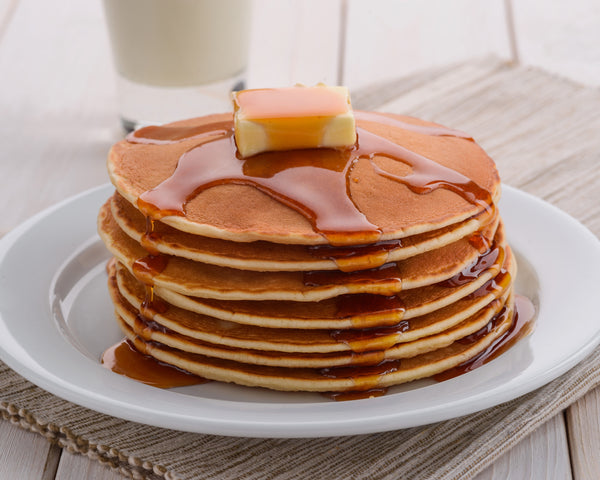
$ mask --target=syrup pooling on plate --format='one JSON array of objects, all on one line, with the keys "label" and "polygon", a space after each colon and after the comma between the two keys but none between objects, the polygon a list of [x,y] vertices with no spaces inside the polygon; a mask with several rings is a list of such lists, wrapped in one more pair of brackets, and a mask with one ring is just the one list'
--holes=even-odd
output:
[{"label": "syrup pooling on plate", "polygon": [[[216,138],[208,138],[182,155],[173,174],[153,189],[142,193],[138,200],[138,207],[145,215],[157,219],[171,215],[183,216],[186,202],[202,191],[213,186],[225,184],[251,185],[298,212],[310,221],[315,230],[325,236],[331,245],[365,244],[378,241],[382,232],[360,212],[352,198],[349,179],[353,166],[359,158],[368,158],[377,174],[403,184],[416,194],[425,194],[442,187],[457,194],[467,201],[489,210],[492,203],[490,193],[465,176],[434,161],[361,128],[357,129],[358,143],[351,149],[320,149],[267,152],[244,159],[238,157],[231,124],[227,133],[222,133],[223,121],[215,129]],[[384,156],[404,163],[412,168],[412,173],[405,176],[394,175],[374,163],[377,156]]]},{"label": "syrup pooling on plate", "polygon": [[[146,384],[160,388],[171,388],[205,383],[207,380],[157,360],[145,352],[141,352],[130,340],[124,339],[122,341],[106,349],[101,356],[102,365],[114,372],[128,377]],[[145,297],[135,321],[136,334],[145,341],[149,341],[151,332],[156,331],[166,331],[166,329],[153,320],[155,313],[165,313],[168,308],[168,304],[155,296],[153,286],[145,284]],[[109,262],[107,269],[108,273],[116,267],[116,262]],[[115,277],[110,277],[110,282],[116,282]],[[148,272],[144,273],[147,279]],[[144,345],[143,341],[138,344]]]},{"label": "syrup pooling on plate", "polygon": [[124,340],[111,347],[103,353],[101,362],[107,368],[114,372],[128,377],[151,386],[162,388],[171,388],[205,383],[207,380],[172,366],[158,361],[152,357],[142,353],[128,340]]}]

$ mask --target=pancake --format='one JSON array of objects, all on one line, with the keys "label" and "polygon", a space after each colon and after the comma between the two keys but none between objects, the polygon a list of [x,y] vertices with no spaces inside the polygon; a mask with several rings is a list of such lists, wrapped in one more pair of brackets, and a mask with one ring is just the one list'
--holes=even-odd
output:
[{"label": "pancake", "polygon": [[[457,136],[437,125],[408,117],[375,115],[387,121],[357,120],[360,150],[345,152],[321,149],[260,154],[242,161],[236,158],[232,140],[227,136],[233,125],[230,113],[187,120],[171,124],[163,130],[201,132],[193,137],[165,140],[146,140],[133,136],[114,145],[108,157],[108,169],[111,180],[121,195],[134,205],[150,190],[154,190],[153,201],[158,197],[178,196],[173,208],[158,208],[152,202],[146,212],[174,228],[197,235],[235,241],[263,240],[278,243],[305,244],[326,244],[334,237],[342,243],[359,244],[366,238],[385,240],[401,238],[435,230],[464,221],[481,213],[497,201],[500,195],[500,180],[494,163],[473,140]],[[320,227],[303,204],[313,200],[318,204],[312,209],[333,208],[339,225]],[[437,182],[415,193],[418,181],[434,176]],[[361,236],[347,235],[353,221],[357,225],[351,230]],[[361,235],[371,225],[370,236]],[[374,154],[363,150],[370,146]],[[303,190],[296,191],[299,181]]]},{"label": "pancake", "polygon": [[[411,357],[445,347],[456,341],[474,333],[485,327],[504,305],[509,293],[494,301],[460,323],[437,334],[410,342],[382,346],[382,350],[367,350],[359,352],[303,352],[301,348],[295,348],[293,353],[278,351],[233,347],[226,346],[222,343],[211,343],[175,332],[153,322],[149,322],[140,317],[138,311],[121,299],[115,301],[117,316],[131,328],[134,333],[148,342],[156,342],[185,352],[256,365],[277,366],[289,368],[327,368],[335,366],[360,365],[376,365],[384,361]],[[302,341],[308,340],[301,334],[295,337]]]},{"label": "pancake", "polygon": [[482,329],[466,341],[456,341],[445,347],[408,358],[384,361],[375,366],[334,367],[321,369],[309,368],[291,368],[256,365],[186,352],[155,342],[147,342],[130,328],[127,323],[118,317],[118,322],[125,335],[139,351],[160,361],[208,379],[256,387],[263,387],[277,390],[325,392],[365,390],[375,388],[387,387],[435,375],[469,361],[482,352],[509,330],[513,321],[513,305],[509,304]]},{"label": "pancake", "polygon": [[[426,314],[449,305],[469,295],[478,295],[489,290],[502,266],[502,255],[499,255],[494,263],[481,270],[472,280],[458,285],[451,281],[444,282],[414,290],[405,290],[391,297],[367,294],[344,295],[316,302],[270,301],[227,301],[185,296],[165,288],[155,287],[154,291],[156,295],[171,304],[193,312],[238,323],[275,328],[329,329],[362,328],[393,325],[404,319],[408,319]],[[509,272],[516,268],[510,248],[506,248],[506,268]]]},{"label": "pancake", "polygon": [[446,307],[425,315],[402,321],[394,325],[363,329],[293,329],[269,328],[245,325],[222,320],[188,311],[165,303],[159,299],[161,307],[154,312],[151,306],[144,311],[145,293],[144,286],[131,277],[123,267],[117,268],[109,283],[111,296],[120,316],[130,324],[127,315],[135,317],[141,313],[140,322],[145,322],[144,318],[148,319],[148,323],[161,330],[165,330],[194,339],[233,348],[269,350],[277,352],[326,353],[344,351],[360,352],[388,348],[399,343],[405,343],[436,334],[453,327],[470,317],[477,314],[510,290],[510,275],[504,275],[504,279],[490,282],[490,288],[482,291],[480,295],[470,295]]},{"label": "pancake", "polygon": [[[119,194],[115,193],[110,202],[111,214],[121,230],[138,243],[145,242],[144,245],[161,253],[219,266],[259,271],[280,271],[339,270],[348,271],[378,267],[388,262],[402,260],[446,245],[472,234],[488,223],[483,218],[471,218],[460,223],[422,234],[406,237],[400,240],[383,242],[378,246],[367,245],[362,248],[338,248],[327,246],[315,246],[280,244],[262,241],[248,242],[236,242],[195,235],[177,230],[159,221],[155,221],[153,235],[146,235],[147,225],[146,217]],[[498,221],[497,217],[488,221]]]},{"label": "pancake", "polygon": [[[272,300],[317,301],[345,294],[364,293],[392,295],[400,291],[430,285],[449,279],[477,260],[480,254],[479,248],[467,239],[462,239],[447,246],[398,262],[389,263],[378,269],[346,273],[338,271],[330,272],[258,272],[220,267],[192,261],[179,257],[165,256],[166,267],[152,276],[151,281],[154,285],[186,295],[227,300]],[[98,218],[100,235],[110,252],[133,273],[135,262],[148,256],[148,252],[123,232],[114,220],[108,202],[101,210]],[[490,237],[496,224],[484,228],[482,236],[486,238]],[[504,235],[499,228],[494,241],[499,244]]]},{"label": "pancake", "polygon": [[[498,346],[508,347],[524,325],[515,311],[514,281],[517,268],[498,208],[500,181],[494,162],[467,134],[409,117],[357,111],[357,142],[349,148],[326,148],[265,152],[242,159],[237,151],[231,114],[215,115],[138,130],[113,146],[108,157],[108,172],[116,191],[99,210],[97,231],[113,258],[107,269],[109,291],[118,324],[137,358],[164,364],[207,379],[285,391],[352,392],[387,387],[435,375],[476,360],[480,363]],[[138,367],[125,360],[114,370],[126,374],[154,367]]]}]

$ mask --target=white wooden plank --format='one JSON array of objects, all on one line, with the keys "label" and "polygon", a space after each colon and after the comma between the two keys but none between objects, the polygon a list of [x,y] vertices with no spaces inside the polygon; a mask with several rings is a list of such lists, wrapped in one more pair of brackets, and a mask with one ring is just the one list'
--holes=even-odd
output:
[{"label": "white wooden plank", "polygon": [[255,0],[254,5],[249,61],[248,84],[251,88],[281,86],[289,86],[299,82],[310,85],[320,82],[331,84],[337,84],[340,31],[340,22],[341,0],[329,0],[325,2],[320,0]]},{"label": "white wooden plank", "polygon": [[509,39],[506,26],[503,0],[490,0],[483,2],[476,0],[407,0],[400,2],[393,0],[382,0],[375,2],[366,2],[359,0],[349,0],[344,79],[344,83],[354,89],[376,82],[407,75],[416,71],[434,66],[445,65],[472,58],[494,54],[506,58],[510,57]]},{"label": "white wooden plank", "polygon": [[95,480],[121,480],[125,477],[96,461],[91,460],[87,457],[79,454],[75,454],[64,451],[62,455],[56,475],[55,480],[74,480],[78,479]]},{"label": "white wooden plank", "polygon": [[497,460],[485,470],[476,476],[474,480],[503,480],[511,478],[522,480],[567,480],[572,478],[569,457],[566,432],[564,419],[562,415],[557,415],[543,425]]},{"label": "white wooden plank", "polygon": [[18,0],[0,0],[0,41],[10,22],[12,18],[14,12],[18,4]]},{"label": "white wooden plank", "polygon": [[2,183],[0,202],[6,206],[0,219],[0,231],[8,230],[33,213],[69,195],[106,181],[105,160],[108,147],[122,135],[119,126],[115,99],[113,70],[100,2],[82,2],[75,0],[64,0],[59,9],[54,2],[41,2],[33,0],[21,0],[0,44],[0,112],[0,142],[2,149],[0,160],[0,176]]},{"label": "white wooden plank", "polygon": [[[29,479],[34,480],[44,478],[44,474],[46,467],[48,456],[52,448],[50,443],[44,438],[38,434],[30,432],[11,424],[7,421],[0,421],[0,478],[5,479]],[[53,469],[50,461],[49,468],[53,478]]]},{"label": "white wooden plank", "polygon": [[600,478],[600,388],[597,388],[583,397],[577,402],[567,409],[566,415],[569,438],[572,467],[574,478],[578,480],[596,479]]},{"label": "white wooden plank", "polygon": [[512,0],[517,41],[520,58],[524,64],[539,66],[551,71],[590,85],[600,86],[600,2],[593,0]]}]

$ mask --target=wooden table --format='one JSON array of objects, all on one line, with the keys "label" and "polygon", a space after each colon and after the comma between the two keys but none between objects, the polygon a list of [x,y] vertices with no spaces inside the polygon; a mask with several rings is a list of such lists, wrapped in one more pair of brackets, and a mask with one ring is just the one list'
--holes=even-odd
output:
[{"label": "wooden table", "polygon": [[[249,79],[250,86],[274,86],[316,82],[339,83],[358,89],[376,80],[389,79],[435,65],[440,65],[491,54],[543,67],[589,85],[600,85],[600,8],[595,0],[562,1],[522,0],[511,5],[508,0],[420,0],[365,2],[359,0],[299,1],[255,0]],[[113,70],[100,2],[68,0],[53,3],[41,0],[0,0],[0,136],[2,153],[0,157],[0,204],[4,206],[0,220],[0,232],[6,232],[29,216],[63,198],[107,181],[104,159],[109,146],[124,135],[118,125]],[[536,431],[479,475],[476,479],[600,479],[600,390],[595,390]],[[121,477],[96,463],[48,444],[44,438],[0,421],[0,478],[31,479],[114,479]]]}]

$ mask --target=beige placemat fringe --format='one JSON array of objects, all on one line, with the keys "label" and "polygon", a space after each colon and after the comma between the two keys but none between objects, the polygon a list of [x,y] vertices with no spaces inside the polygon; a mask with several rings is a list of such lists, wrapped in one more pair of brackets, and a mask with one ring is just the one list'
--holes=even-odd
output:
[{"label": "beige placemat fringe", "polygon": [[[253,439],[185,433],[130,422],[95,412],[63,400],[36,387],[0,363],[0,412],[3,418],[30,431],[36,432],[69,451],[80,453],[100,462],[129,478],[157,480],[186,479],[246,480],[339,479],[383,480],[400,478],[446,480],[471,478],[539,426],[600,384],[600,348],[568,373],[536,391],[507,403],[464,417],[421,427],[369,435],[311,439]],[[491,58],[456,66],[434,69],[358,92],[353,96],[355,107],[407,113],[471,132],[498,163],[504,181],[550,201],[585,223],[597,236],[600,232],[600,114],[600,90],[584,87],[535,69],[518,67]],[[590,312],[590,321],[600,321],[598,313]]]}]

